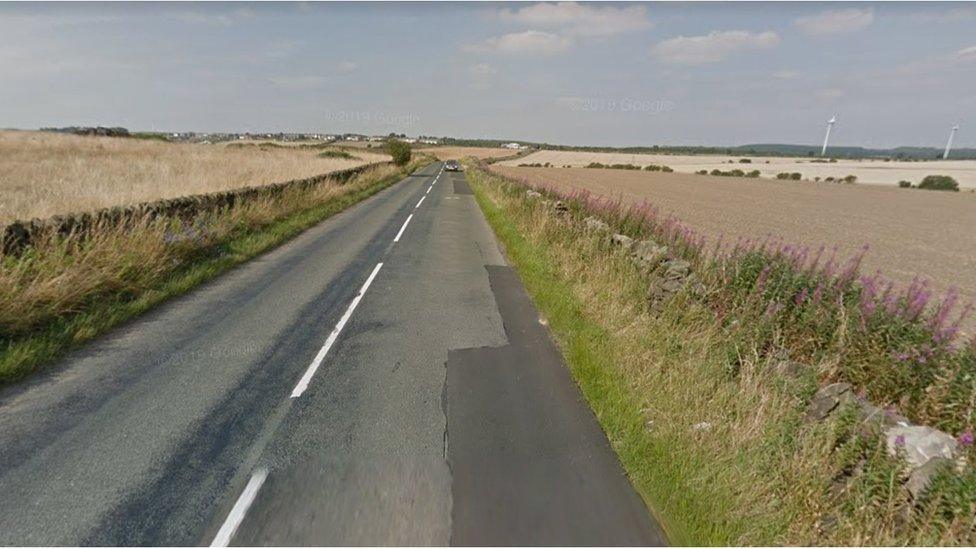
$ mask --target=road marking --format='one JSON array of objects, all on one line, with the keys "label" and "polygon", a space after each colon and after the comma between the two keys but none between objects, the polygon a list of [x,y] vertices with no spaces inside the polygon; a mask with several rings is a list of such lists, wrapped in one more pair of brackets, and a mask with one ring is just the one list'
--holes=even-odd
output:
[{"label": "road marking", "polygon": [[433,187],[433,184],[431,184],[428,188],[426,192],[425,191],[425,195],[429,193]]},{"label": "road marking", "polygon": [[227,547],[237,529],[243,520],[249,508],[253,502],[259,490],[267,477],[268,471],[264,468],[260,468],[254,472],[209,547]]},{"label": "road marking", "polygon": [[330,349],[333,345],[372,282],[383,265],[383,263],[378,263],[362,287],[354,298],[341,318],[328,337],[325,343],[316,356],[313,361],[291,393],[291,398],[297,398],[307,389],[312,378],[321,364]]},{"label": "road marking", "polygon": [[420,199],[415,207],[415,208],[419,208],[419,207],[426,197],[426,192],[425,195],[420,198],[422,199]]},{"label": "road marking", "polygon": [[394,239],[393,242],[398,242],[410,221],[412,217],[411,213],[407,218],[397,234]]}]

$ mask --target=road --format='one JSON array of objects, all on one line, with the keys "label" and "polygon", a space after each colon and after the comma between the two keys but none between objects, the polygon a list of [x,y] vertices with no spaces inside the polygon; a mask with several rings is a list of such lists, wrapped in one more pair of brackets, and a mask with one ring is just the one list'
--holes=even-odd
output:
[{"label": "road", "polygon": [[658,545],[666,540],[628,480],[512,268],[508,267],[462,175],[444,171],[435,163],[266,254],[80,348],[32,380],[0,390],[0,541],[5,545],[593,545]]}]

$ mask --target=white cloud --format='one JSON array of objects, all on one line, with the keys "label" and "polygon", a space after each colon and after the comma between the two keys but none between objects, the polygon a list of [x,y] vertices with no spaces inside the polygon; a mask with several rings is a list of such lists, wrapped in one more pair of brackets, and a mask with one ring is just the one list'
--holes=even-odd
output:
[{"label": "white cloud", "polygon": [[852,8],[846,9],[825,11],[816,15],[800,17],[793,22],[800,30],[809,35],[821,35],[851,32],[862,29],[872,24],[874,19],[873,9],[866,9]]},{"label": "white cloud", "polygon": [[956,59],[963,61],[972,61],[976,60],[976,46],[972,46],[959,50],[956,54]]},{"label": "white cloud", "polygon": [[516,23],[527,27],[559,29],[565,34],[580,36],[610,36],[644,29],[650,26],[645,6],[641,5],[630,5],[625,7],[607,6],[598,6],[591,4],[580,4],[576,2],[535,3],[513,11],[503,10],[499,15],[502,20]]},{"label": "white cloud", "polygon": [[339,72],[348,73],[355,72],[358,68],[358,64],[355,62],[346,60],[348,61],[343,61],[338,64],[337,68]]},{"label": "white cloud", "polygon": [[681,36],[660,42],[652,48],[651,54],[660,61],[673,64],[701,64],[721,61],[731,54],[744,50],[763,49],[774,47],[780,42],[779,36],[773,31],[754,33],[738,30],[730,31],[713,31],[706,35],[685,37]]},{"label": "white cloud", "polygon": [[472,87],[476,89],[485,89],[489,87],[493,77],[497,74],[498,70],[486,63],[478,63],[468,67],[468,71]]},{"label": "white cloud", "polygon": [[548,32],[533,30],[528,30],[523,32],[511,33],[489,38],[478,44],[464,46],[464,50],[477,53],[524,54],[549,55],[564,52],[571,46],[571,39]]}]

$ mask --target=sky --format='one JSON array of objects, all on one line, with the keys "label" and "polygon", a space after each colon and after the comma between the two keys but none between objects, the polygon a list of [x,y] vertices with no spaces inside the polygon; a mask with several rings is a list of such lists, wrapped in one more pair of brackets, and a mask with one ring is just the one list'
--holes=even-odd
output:
[{"label": "sky", "polygon": [[952,124],[960,124],[956,146],[976,147],[976,4],[970,3],[558,3],[153,3],[0,4],[0,127],[23,128],[76,125],[124,126],[131,130],[261,132],[267,131],[387,133],[524,140],[575,145],[634,146],[822,142],[827,119],[837,115],[832,144],[883,147],[904,145],[943,146]]}]

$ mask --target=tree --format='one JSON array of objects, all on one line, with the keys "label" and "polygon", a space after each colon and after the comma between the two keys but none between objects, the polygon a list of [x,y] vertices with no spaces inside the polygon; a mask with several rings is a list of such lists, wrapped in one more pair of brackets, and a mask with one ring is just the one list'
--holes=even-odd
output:
[{"label": "tree", "polygon": [[392,158],[394,163],[398,166],[404,166],[411,160],[411,147],[407,143],[394,139],[387,140],[386,149]]}]

